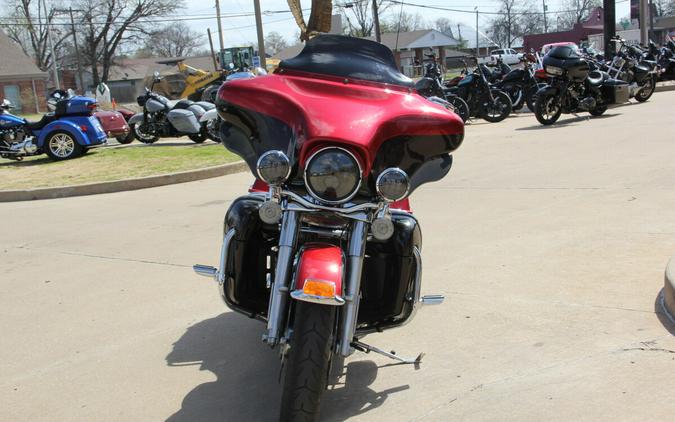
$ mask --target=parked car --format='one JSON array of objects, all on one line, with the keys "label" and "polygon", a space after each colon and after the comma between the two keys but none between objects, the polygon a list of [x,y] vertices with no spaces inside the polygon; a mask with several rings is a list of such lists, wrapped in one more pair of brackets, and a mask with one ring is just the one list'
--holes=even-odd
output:
[{"label": "parked car", "polygon": [[513,49],[508,48],[504,49],[493,50],[490,54],[489,63],[487,64],[493,65],[497,65],[497,59],[501,58],[504,64],[511,65],[518,64],[523,56],[523,54],[517,52]]}]

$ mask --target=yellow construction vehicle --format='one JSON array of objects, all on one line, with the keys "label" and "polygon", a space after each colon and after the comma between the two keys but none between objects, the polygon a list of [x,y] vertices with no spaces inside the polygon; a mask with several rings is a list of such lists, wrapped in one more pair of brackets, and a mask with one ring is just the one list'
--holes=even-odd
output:
[{"label": "yellow construction vehicle", "polygon": [[220,70],[214,71],[207,71],[195,68],[185,63],[184,59],[159,60],[157,63],[169,66],[176,65],[179,73],[165,74],[161,83],[155,85],[155,91],[163,94],[171,99],[187,98],[193,101],[198,101],[202,100],[209,101],[213,101],[213,96],[226,77],[228,72]]}]

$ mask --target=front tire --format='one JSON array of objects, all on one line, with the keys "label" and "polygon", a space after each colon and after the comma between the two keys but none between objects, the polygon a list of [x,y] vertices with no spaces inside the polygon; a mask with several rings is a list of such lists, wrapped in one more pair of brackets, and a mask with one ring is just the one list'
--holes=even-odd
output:
[{"label": "front tire", "polygon": [[447,100],[454,108],[455,113],[461,118],[464,123],[470,118],[470,109],[467,103],[463,99],[458,96],[453,95],[451,96],[446,96]]},{"label": "front tire", "polygon": [[293,332],[287,357],[287,366],[284,381],[281,405],[280,418],[281,422],[296,421],[305,421],[309,422],[318,420],[321,398],[326,387],[327,377],[334,341],[333,331],[335,324],[336,307],[299,301],[295,305],[295,312]]},{"label": "front tire", "polygon": [[535,116],[540,123],[544,125],[552,125],[558,120],[562,112],[562,107],[561,102],[557,99],[555,94],[544,94],[537,97],[535,108]]},{"label": "front tire", "polygon": [[61,131],[51,133],[45,140],[44,147],[46,153],[52,160],[59,161],[75,158],[83,154],[83,147],[76,141],[74,136],[67,132]]},{"label": "front tire", "polygon": [[157,141],[159,137],[152,134],[144,132],[142,128],[142,124],[133,124],[129,126],[131,130],[139,141],[145,144],[151,144]]},{"label": "front tire", "polygon": [[501,91],[492,91],[493,101],[483,106],[482,115],[481,117],[488,122],[495,123],[502,121],[508,117],[512,109],[512,104],[509,95]]},{"label": "front tire", "polygon": [[130,144],[135,138],[133,129],[130,129],[129,133],[125,136],[121,135],[116,137],[117,142],[121,144]]},{"label": "front tire", "polygon": [[656,76],[650,77],[640,91],[635,95],[635,99],[639,102],[644,102],[648,100],[652,95],[655,91],[656,83]]}]

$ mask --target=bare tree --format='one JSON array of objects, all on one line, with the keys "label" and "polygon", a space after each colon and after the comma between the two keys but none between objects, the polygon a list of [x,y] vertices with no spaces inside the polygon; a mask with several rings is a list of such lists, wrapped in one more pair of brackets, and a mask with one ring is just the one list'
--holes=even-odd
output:
[{"label": "bare tree", "polygon": [[567,0],[562,3],[562,8],[564,11],[558,15],[558,19],[562,28],[572,28],[574,24],[583,22],[587,19],[594,8],[601,6],[602,0]]},{"label": "bare tree", "polygon": [[203,45],[204,37],[203,35],[193,30],[182,21],[177,23],[171,23],[151,33],[147,39],[143,50],[148,52],[151,56],[160,57],[182,57],[192,55]]},{"label": "bare tree", "polygon": [[381,22],[381,28],[382,32],[407,32],[424,29],[428,27],[427,23],[419,13],[413,14],[403,12],[401,13],[395,13]]},{"label": "bare tree", "polygon": [[437,18],[434,22],[434,28],[440,32],[441,32],[451,37],[455,37],[453,35],[453,29],[452,29],[454,25],[452,21],[447,18],[443,17],[439,18]]},{"label": "bare tree", "polygon": [[[340,6],[340,10],[346,24],[346,33],[351,36],[360,37],[365,37],[372,36],[374,25],[372,17],[372,3],[369,1],[355,1],[350,3]],[[380,14],[389,8],[391,3],[381,0],[377,0],[378,9]],[[385,33],[383,25],[381,25],[381,29]]]},{"label": "bare tree", "polygon": [[513,42],[525,35],[542,32],[543,28],[543,15],[536,13],[532,13],[532,10],[536,10],[530,1],[523,2],[516,0],[501,0],[500,3],[499,15],[491,21],[488,32],[493,41],[502,47],[511,47]]},{"label": "bare tree", "polygon": [[182,0],[80,0],[77,4],[77,9],[84,11],[80,24],[83,42],[83,54],[91,67],[94,85],[108,80],[110,69],[113,64],[113,59],[125,42],[135,41],[140,43],[142,36],[147,36],[152,25],[146,19],[170,14],[183,6]]},{"label": "bare tree", "polygon": [[656,10],[656,16],[665,16],[675,14],[675,0],[652,0],[653,3]]},{"label": "bare tree", "polygon": [[332,17],[332,0],[312,0],[312,6],[308,22],[305,21],[300,0],[286,0],[297,24],[300,29],[300,40],[305,41],[323,32],[327,32],[331,29]]},{"label": "bare tree", "polygon": [[[26,55],[33,58],[37,66],[44,71],[50,67],[53,59],[48,42],[48,22],[53,22],[54,16],[52,12],[48,12],[48,16],[44,15],[44,0],[11,0],[7,3],[7,7],[10,11],[5,25],[1,25],[8,36],[20,45]],[[62,56],[59,52],[64,48],[70,33],[67,27],[60,25],[49,25],[57,56]]]},{"label": "bare tree", "polygon": [[286,40],[282,35],[275,31],[272,31],[266,34],[264,41],[265,45],[265,51],[270,54],[273,55],[288,47],[288,44]]}]

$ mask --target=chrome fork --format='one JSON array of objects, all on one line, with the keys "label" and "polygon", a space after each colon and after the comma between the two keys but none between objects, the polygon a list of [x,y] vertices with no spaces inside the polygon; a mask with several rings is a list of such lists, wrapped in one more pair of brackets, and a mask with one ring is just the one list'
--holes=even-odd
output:
[{"label": "chrome fork", "polygon": [[356,327],[360,297],[360,289],[361,279],[368,228],[365,222],[366,214],[364,213],[361,218],[353,222],[351,235],[348,248],[348,269],[345,290],[345,299],[346,303],[343,307],[341,317],[341,324],[342,330],[340,334],[339,351],[342,356],[346,357],[353,353],[354,349],[351,345],[354,335]]},{"label": "chrome fork", "polygon": [[297,234],[299,215],[297,211],[286,211],[283,215],[279,240],[279,248],[274,278],[273,290],[271,294],[268,316],[267,332],[263,336],[263,340],[269,345],[273,347],[279,342],[280,336],[280,327],[284,320],[286,312],[289,294],[289,282]]}]

